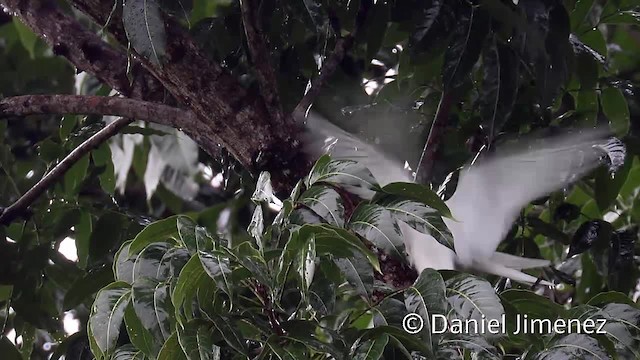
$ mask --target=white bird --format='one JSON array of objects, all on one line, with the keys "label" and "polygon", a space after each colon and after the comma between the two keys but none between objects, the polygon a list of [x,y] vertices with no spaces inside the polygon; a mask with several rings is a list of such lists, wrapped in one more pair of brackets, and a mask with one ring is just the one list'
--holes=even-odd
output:
[{"label": "white bird", "polygon": [[[526,258],[499,252],[495,249],[506,235],[523,207],[530,202],[562,188],[586,174],[601,164],[603,157],[607,159],[612,170],[624,163],[625,151],[623,143],[614,138],[602,140],[606,132],[602,129],[591,129],[545,140],[542,147],[534,148],[535,139],[519,140],[518,145],[498,149],[497,153],[476,162],[461,171],[456,191],[446,203],[454,219],[443,218],[453,237],[455,252],[438,242],[430,235],[417,231],[404,222],[399,221],[406,251],[411,262],[419,273],[426,268],[449,270],[478,271],[509,278],[515,281],[527,284],[534,284],[538,279],[520,270],[550,266],[549,260]],[[402,162],[393,160],[372,146],[332,124],[316,114],[310,113],[307,119],[306,151],[315,156],[328,153],[335,159],[345,159],[357,161],[368,168],[381,186],[394,182],[414,182],[410,173],[402,166]],[[540,281],[542,285],[553,286],[547,281]]]}]

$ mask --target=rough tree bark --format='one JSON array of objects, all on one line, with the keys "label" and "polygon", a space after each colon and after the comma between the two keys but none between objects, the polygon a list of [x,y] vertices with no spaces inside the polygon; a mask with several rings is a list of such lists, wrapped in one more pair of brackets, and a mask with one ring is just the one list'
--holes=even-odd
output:
[{"label": "rough tree bark", "polygon": [[209,60],[200,51],[187,32],[170,17],[166,17],[167,57],[160,68],[140,57],[136,57],[135,78],[134,85],[130,87],[126,72],[127,57],[124,49],[128,41],[121,20],[121,5],[112,13],[113,2],[96,0],[72,1],[72,4],[95,20],[100,25],[104,25],[111,16],[107,29],[124,48],[119,49],[112,48],[96,35],[84,27],[72,17],[66,14],[51,0],[2,0],[2,4],[18,16],[53,48],[55,53],[65,57],[80,70],[89,72],[124,95],[132,98],[161,102],[164,98],[164,90],[168,91],[180,105],[196,114],[197,121],[176,120],[176,125],[214,157],[218,154],[220,145],[224,146],[244,167],[253,172],[272,171],[275,185],[281,189],[287,189],[308,169],[310,162],[299,149],[297,137],[299,128],[291,116],[271,116],[261,92],[245,88],[219,65]]}]

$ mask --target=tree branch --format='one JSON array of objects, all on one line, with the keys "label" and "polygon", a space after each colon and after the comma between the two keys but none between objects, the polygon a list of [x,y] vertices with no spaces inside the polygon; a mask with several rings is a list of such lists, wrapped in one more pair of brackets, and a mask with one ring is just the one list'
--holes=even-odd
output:
[{"label": "tree branch", "polygon": [[[166,89],[195,113],[200,120],[212,128],[208,134],[215,134],[220,143],[244,166],[255,173],[263,170],[282,174],[284,169],[290,169],[285,180],[291,188],[295,183],[295,177],[301,174],[298,168],[305,165],[306,161],[300,156],[298,136],[299,129],[290,117],[284,117],[285,126],[276,127],[261,97],[242,86],[238,80],[216,63],[205,56],[188,33],[177,21],[169,17],[165,19],[166,37],[166,47],[162,67],[158,67],[145,59],[139,59],[146,69],[162,82]],[[70,0],[72,4],[100,24],[106,24],[109,16],[112,12],[112,2],[98,0]],[[126,45],[128,40],[121,21],[123,9],[119,5],[106,28],[121,44]]]},{"label": "tree branch", "polygon": [[116,134],[122,129],[131,123],[133,119],[120,118],[99,131],[89,138],[76,148],[59,163],[48,173],[13,204],[3,210],[0,216],[0,224],[8,225],[16,218],[22,214],[54,183],[59,179],[80,159],[85,155],[102,144],[105,141]]},{"label": "tree branch", "polygon": [[261,91],[261,95],[264,100],[273,120],[282,124],[283,112],[278,92],[276,75],[270,61],[270,55],[266,45],[266,39],[263,37],[260,16],[258,12],[258,7],[257,0],[240,0],[243,23],[249,51]]},{"label": "tree branch", "polygon": [[0,117],[15,116],[22,116],[36,114],[79,114],[88,115],[92,114],[117,116],[152,122],[174,127],[196,121],[196,117],[192,112],[166,105],[117,97],[70,95],[26,95],[7,98],[0,100]]},{"label": "tree branch", "polygon": [[61,11],[54,2],[47,0],[1,0],[0,3],[16,15],[37,34],[40,34],[56,55],[65,57],[78,69],[92,74],[103,82],[124,95],[130,97],[161,102],[164,98],[164,87],[155,79],[138,65],[134,67],[134,82],[132,86],[126,74],[127,58],[124,52],[113,49],[95,34],[87,29],[75,19]]}]

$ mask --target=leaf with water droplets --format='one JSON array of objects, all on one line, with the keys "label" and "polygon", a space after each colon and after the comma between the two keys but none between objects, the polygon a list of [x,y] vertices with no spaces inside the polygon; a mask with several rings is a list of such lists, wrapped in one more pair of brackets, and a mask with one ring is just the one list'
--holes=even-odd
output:
[{"label": "leaf with water droplets", "polygon": [[123,23],[128,38],[131,44],[136,51],[156,65],[160,65],[162,57],[165,55],[166,41],[165,27],[161,12],[158,3],[154,0],[128,0],[124,2],[123,13]]}]

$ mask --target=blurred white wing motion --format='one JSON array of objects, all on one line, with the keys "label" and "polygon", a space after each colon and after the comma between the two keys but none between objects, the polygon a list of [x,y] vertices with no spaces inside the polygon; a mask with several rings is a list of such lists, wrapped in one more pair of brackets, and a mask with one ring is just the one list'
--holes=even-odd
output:
[{"label": "blurred white wing motion", "polygon": [[[581,132],[547,139],[537,144],[531,139],[518,142],[517,146],[510,146],[499,150],[498,154],[481,160],[461,172],[456,192],[446,203],[456,221],[445,218],[445,222],[453,235],[455,252],[441,244],[429,235],[419,232],[400,221],[400,225],[409,259],[419,272],[426,268],[455,270],[474,270],[510,278],[515,281],[532,284],[538,279],[519,270],[549,266],[550,262],[546,260],[525,258],[495,251],[497,247],[507,234],[522,208],[532,201],[560,189],[583,176],[601,164],[604,156],[614,170],[624,162],[625,146],[617,139],[602,140],[607,133],[603,130],[589,129]],[[368,168],[381,186],[394,182],[413,182],[412,176],[399,162],[389,158],[374,148],[315,114],[311,113],[307,119],[308,132],[305,147],[310,154],[317,156],[329,152],[334,159],[346,159],[358,161]],[[540,281],[543,285],[553,286],[548,281]]]}]

